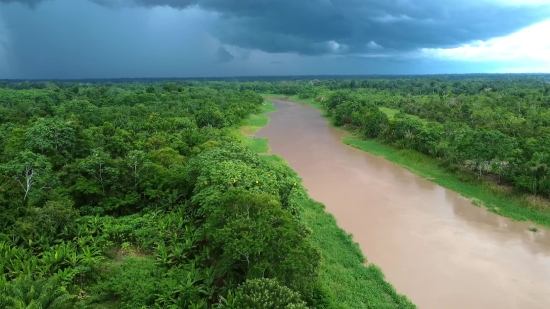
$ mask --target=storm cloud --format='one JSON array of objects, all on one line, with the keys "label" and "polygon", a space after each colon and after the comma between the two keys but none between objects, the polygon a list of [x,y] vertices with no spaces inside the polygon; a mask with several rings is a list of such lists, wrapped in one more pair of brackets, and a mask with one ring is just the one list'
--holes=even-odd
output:
[{"label": "storm cloud", "polygon": [[[182,76],[217,76],[256,74],[317,74],[400,73],[440,73],[465,69],[479,71],[496,66],[464,65],[455,61],[468,61],[469,46],[487,49],[485,41],[495,50],[508,47],[507,43],[494,43],[494,38],[504,37],[550,18],[550,3],[544,0],[250,0],[0,0],[0,76],[35,77]],[[422,58],[432,58],[427,64]],[[539,54],[544,54],[545,49],[540,48]]]},{"label": "storm cloud", "polygon": [[222,46],[220,46],[217,51],[216,54],[216,58],[217,62],[222,63],[224,63],[232,61],[232,60],[236,58]]},{"label": "storm cloud", "polygon": [[[483,40],[506,35],[540,21],[550,16],[550,6],[542,4],[538,7],[513,5],[506,1],[484,0],[450,0],[444,1],[422,0],[223,0],[88,0],[109,7],[143,6],[148,7],[168,6],[179,10],[195,7],[218,14],[220,18],[211,25],[210,32],[223,43],[250,49],[257,49],[271,53],[296,53],[306,55],[372,53],[374,45],[385,49],[388,53],[414,50],[420,48],[438,48],[453,47],[475,40]],[[0,0],[2,2],[19,2],[35,5],[41,0]]]}]

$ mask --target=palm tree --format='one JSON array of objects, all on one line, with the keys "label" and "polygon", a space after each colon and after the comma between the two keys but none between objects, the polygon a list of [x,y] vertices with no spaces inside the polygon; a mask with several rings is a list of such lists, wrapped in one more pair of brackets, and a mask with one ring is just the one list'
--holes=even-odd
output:
[{"label": "palm tree", "polygon": [[64,287],[60,286],[59,278],[56,276],[48,278],[42,278],[34,281],[31,276],[22,276],[12,281],[0,286],[0,307],[8,309],[57,309],[74,308],[75,297],[69,294]]}]

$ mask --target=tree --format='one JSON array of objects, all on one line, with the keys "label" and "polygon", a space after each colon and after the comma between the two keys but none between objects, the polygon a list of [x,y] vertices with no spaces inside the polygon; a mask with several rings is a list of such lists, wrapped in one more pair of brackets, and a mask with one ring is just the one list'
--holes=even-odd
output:
[{"label": "tree", "polygon": [[33,195],[40,198],[48,189],[51,189],[58,183],[52,171],[51,165],[46,157],[29,151],[23,151],[14,159],[4,164],[0,164],[0,170],[7,175],[14,181],[19,184],[23,191],[23,200],[26,201],[28,197]]},{"label": "tree", "polygon": [[47,155],[61,154],[65,155],[69,154],[75,144],[76,139],[74,129],[59,119],[57,118],[42,118],[35,122],[26,132],[25,136],[26,142],[25,144],[28,149],[32,151]]},{"label": "tree", "polygon": [[389,121],[387,115],[381,111],[376,107],[375,107],[368,110],[365,115],[363,119],[363,131],[366,137],[373,138],[377,137],[388,127]]},{"label": "tree", "polygon": [[265,194],[254,194],[241,189],[233,189],[222,195],[219,202],[204,209],[208,214],[205,225],[206,238],[211,242],[217,268],[225,270],[226,281],[237,282],[245,278],[250,279],[266,277],[275,278],[286,284],[304,292],[308,292],[317,275],[317,271],[320,261],[320,255],[313,246],[309,237],[310,231],[300,222],[293,219],[289,212],[283,210],[280,204],[272,196]]},{"label": "tree", "polygon": [[125,158],[125,162],[126,166],[129,170],[129,174],[131,175],[132,179],[134,190],[137,190],[138,186],[143,179],[143,175],[146,171],[146,169],[150,166],[151,162],[146,158],[145,152],[138,150],[134,150],[129,152],[128,156]]},{"label": "tree", "polygon": [[307,309],[306,303],[300,299],[300,294],[294,291],[272,279],[261,278],[259,279],[248,280],[237,288],[235,295],[230,295],[222,308],[233,309]]},{"label": "tree", "polygon": [[40,237],[40,235],[56,236],[65,228],[69,228],[75,225],[79,215],[78,211],[73,208],[73,203],[70,199],[64,199],[47,201],[44,207],[34,207],[28,210],[27,215],[21,218],[17,223],[18,230],[28,238],[32,235],[34,235],[35,239]]},{"label": "tree", "polygon": [[81,171],[91,176],[100,187],[103,194],[105,194],[106,186],[115,182],[118,176],[118,170],[114,167],[112,167],[112,160],[109,154],[101,148],[97,148],[91,151],[93,152],[86,158],[81,160],[78,165]]}]

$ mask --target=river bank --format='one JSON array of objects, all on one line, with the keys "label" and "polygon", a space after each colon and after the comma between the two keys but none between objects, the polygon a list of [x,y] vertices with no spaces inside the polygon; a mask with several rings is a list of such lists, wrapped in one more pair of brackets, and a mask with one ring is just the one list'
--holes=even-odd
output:
[{"label": "river bank", "polygon": [[[519,221],[529,221],[533,223],[527,229],[535,233],[544,228],[550,228],[550,201],[532,195],[520,193],[505,185],[496,183],[490,179],[482,178],[481,179],[470,173],[459,171],[452,172],[443,167],[439,161],[413,150],[401,149],[386,144],[376,139],[364,139],[352,129],[342,128],[348,133],[341,141],[346,144],[366,152],[382,157],[407,169],[422,177],[442,186],[452,190],[470,199],[475,206],[484,206],[490,211],[502,216]],[[263,94],[267,98],[287,98],[292,101],[308,104],[322,111],[324,117],[325,112],[322,105],[312,99],[301,99],[296,96],[284,96]]]},{"label": "river bank", "polygon": [[530,233],[528,223],[512,221],[488,211],[483,207],[474,207],[469,199],[423,178],[385,159],[346,145],[341,141],[347,134],[343,131],[333,127],[320,115],[319,110],[303,104],[276,100],[277,112],[270,114],[270,123],[256,133],[257,137],[268,138],[271,152],[284,158],[292,169],[298,172],[311,198],[324,204],[327,211],[333,215],[341,228],[351,234],[371,263],[380,266],[388,282],[421,308],[545,308],[550,302],[550,239],[543,229],[538,233]]},{"label": "river bank", "polygon": [[[324,205],[312,199],[307,198],[302,205],[304,221],[312,231],[312,237],[321,254],[322,258],[320,273],[322,284],[332,297],[330,304],[327,308],[351,309],[360,308],[417,308],[405,296],[398,294],[393,286],[387,282],[381,269],[372,263],[368,263],[359,246],[353,239],[352,235],[347,233],[339,227],[334,216],[327,212]],[[266,159],[277,161],[288,166],[285,160],[280,156],[269,154],[268,139],[254,136],[256,132],[267,125],[269,121],[268,114],[276,111],[271,101],[267,101],[260,114],[252,115],[238,131],[246,145]]]}]

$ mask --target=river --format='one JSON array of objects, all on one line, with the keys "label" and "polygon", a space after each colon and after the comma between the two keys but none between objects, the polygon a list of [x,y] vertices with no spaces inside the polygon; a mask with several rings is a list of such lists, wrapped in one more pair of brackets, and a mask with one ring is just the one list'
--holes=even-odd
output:
[{"label": "river", "polygon": [[516,222],[489,212],[484,207],[476,207],[467,199],[458,194],[417,176],[403,168],[384,159],[343,144],[341,140],[346,133],[329,125],[317,109],[306,105],[280,100],[273,100],[278,111],[269,114],[270,123],[256,133],[257,137],[269,138],[270,152],[284,157],[290,166],[297,171],[312,198],[325,204],[327,211],[335,216],[340,227],[353,235],[369,262],[381,267],[390,283],[394,285],[399,293],[407,295],[420,309],[531,308],[550,309],[550,233],[541,228],[536,234],[527,229],[533,225],[525,222]]}]

